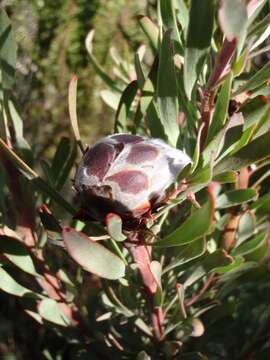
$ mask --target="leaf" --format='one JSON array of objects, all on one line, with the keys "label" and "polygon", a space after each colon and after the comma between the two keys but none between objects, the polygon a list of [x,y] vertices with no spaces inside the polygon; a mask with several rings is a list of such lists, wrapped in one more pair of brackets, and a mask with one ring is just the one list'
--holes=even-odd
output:
[{"label": "leaf", "polygon": [[192,0],[190,11],[186,47],[184,57],[184,86],[187,97],[191,99],[192,90],[201,71],[205,60],[206,50],[210,45],[212,36],[214,19],[214,4],[213,0]]},{"label": "leaf", "polygon": [[[153,100],[149,105],[148,110],[147,108],[146,119],[147,125],[153,138],[159,138],[165,140],[167,138],[165,134],[163,125],[160,120],[158,113],[157,106]],[[141,103],[143,100],[142,98]]]},{"label": "leaf", "polygon": [[4,255],[9,261],[22,270],[29,274],[36,276],[38,276],[38,275],[35,269],[32,259],[24,245],[16,239],[13,238],[8,236],[4,236],[0,235],[0,254]]},{"label": "leaf", "polygon": [[252,204],[250,208],[253,210],[255,210],[256,215],[260,217],[265,215],[269,215],[270,211],[270,193],[268,193],[263,196],[260,197],[257,201]]},{"label": "leaf", "polygon": [[183,250],[181,247],[180,251],[172,261],[164,268],[163,273],[163,274],[177,267],[181,266],[194,260],[198,258],[204,254],[206,250],[206,244],[204,238],[201,238],[195,241],[194,241],[187,245],[183,245]]},{"label": "leaf", "polygon": [[70,81],[69,85],[68,94],[68,99],[69,113],[71,125],[75,139],[81,150],[83,154],[84,153],[84,149],[82,144],[78,125],[77,112],[77,87],[78,77],[74,74]]},{"label": "leaf", "polygon": [[[166,247],[179,246],[190,243],[195,240],[205,235],[208,231],[212,223],[213,217],[214,207],[214,203],[211,197],[210,197],[206,204],[199,209],[195,211],[188,218],[181,226],[172,233],[161,240],[152,244],[155,246],[162,247]],[[193,225],[196,224],[196,226]]]},{"label": "leaf", "polygon": [[177,19],[181,25],[182,29],[184,30],[188,28],[189,15],[187,7],[184,1],[185,0],[177,0],[179,1],[175,2],[176,12]]},{"label": "leaf", "polygon": [[231,183],[235,183],[237,179],[236,172],[232,171],[228,171],[219,174],[213,177],[213,181],[219,182],[221,184]]},{"label": "leaf", "polygon": [[187,182],[193,185],[202,184],[208,184],[212,179],[212,164],[207,164],[207,165],[193,173],[191,177],[188,178]]},{"label": "leaf", "polygon": [[49,196],[55,201],[63,208],[71,214],[74,215],[76,214],[76,210],[60,195],[60,193],[55,190],[47,183],[33,170],[17,155],[14,151],[10,149],[4,141],[0,137],[0,148],[12,162],[20,172],[34,184],[37,187],[44,193]]},{"label": "leaf", "polygon": [[106,84],[112,89],[118,92],[121,92],[121,90],[117,85],[115,81],[108,76],[106,72],[98,62],[92,52],[92,45],[94,34],[94,30],[91,30],[86,37],[85,41],[85,45],[89,55],[90,59],[91,62],[95,70],[95,71]]},{"label": "leaf", "polygon": [[115,118],[115,132],[127,132],[127,122],[130,111],[131,106],[134,100],[138,90],[138,82],[136,81],[132,81],[125,89],[122,94],[117,110]]},{"label": "leaf", "polygon": [[192,0],[191,2],[190,15],[187,37],[187,47],[200,49],[204,49],[209,47],[211,42],[212,35],[214,22],[214,0],[203,0],[205,1],[197,0]]},{"label": "leaf", "polygon": [[162,273],[162,268],[160,262],[159,262],[155,260],[151,262],[150,267],[151,272],[160,290],[161,289],[162,289],[161,279]]},{"label": "leaf", "polygon": [[228,40],[231,41],[236,38],[240,41],[246,35],[248,17],[247,16],[247,10],[245,4],[240,0],[223,0],[220,7],[218,15],[219,15],[219,21],[223,32]]},{"label": "leaf", "polygon": [[103,90],[99,92],[102,99],[105,103],[106,104],[114,110],[116,111],[120,100],[120,97],[118,93],[108,90]]},{"label": "leaf", "polygon": [[16,44],[10,21],[3,8],[1,6],[0,11],[0,80],[2,88],[7,89],[11,89],[14,83],[15,79],[16,58],[17,50],[17,44]]},{"label": "leaf", "polygon": [[256,226],[256,220],[254,214],[250,211],[248,211],[244,213],[240,218],[238,226],[238,230],[236,246],[238,246],[242,243],[247,239],[252,236],[255,230]]},{"label": "leaf", "polygon": [[62,311],[59,305],[55,300],[47,298],[48,299],[43,299],[40,303],[38,307],[38,311],[42,318],[48,321],[61,326],[66,326],[70,325],[69,320]]},{"label": "leaf", "polygon": [[187,318],[187,314],[185,308],[185,289],[183,285],[179,283],[176,285],[177,291],[178,300],[179,306],[179,310],[181,317],[181,318],[185,319]]},{"label": "leaf", "polygon": [[236,91],[233,95],[234,96],[235,96],[244,92],[247,92],[252,90],[260,86],[268,81],[270,77],[270,63],[266,63],[260,70],[256,72],[254,76],[250,79]]},{"label": "leaf", "polygon": [[216,175],[226,171],[233,171],[241,169],[243,167],[250,165],[266,158],[270,155],[270,132],[269,132],[259,137],[228,157],[226,157],[219,162],[214,169],[214,175]]},{"label": "leaf", "polygon": [[216,204],[216,208],[221,209],[239,205],[247,202],[253,200],[257,195],[257,191],[254,189],[250,188],[248,189],[243,189],[227,191],[227,192],[221,195],[217,198]]},{"label": "leaf", "polygon": [[135,64],[135,68],[137,79],[138,85],[141,90],[142,90],[144,86],[145,80],[144,72],[143,71],[141,62],[139,53],[137,51],[135,54],[135,58],[134,60]]},{"label": "leaf", "polygon": [[222,86],[219,94],[218,95],[213,116],[209,130],[207,138],[207,143],[209,143],[214,137],[222,128],[223,127],[228,116],[228,111],[232,84],[233,76],[232,72],[230,72],[227,76]]},{"label": "leaf", "polygon": [[127,238],[126,237],[122,232],[122,220],[120,216],[116,214],[112,213],[109,213],[106,217],[106,224],[108,233],[110,236],[110,237],[116,241],[121,242],[125,240]]},{"label": "leaf", "polygon": [[232,255],[237,256],[244,256],[249,261],[259,261],[265,254],[268,247],[266,242],[267,240],[267,234],[265,233],[260,233],[251,240],[247,241],[243,243],[232,251]]},{"label": "leaf", "polygon": [[124,276],[125,272],[125,265],[121,259],[106,248],[100,244],[92,240],[86,235],[71,228],[64,228],[62,234],[65,245],[70,256],[80,265],[87,271],[91,272],[101,277],[113,280],[118,279]]},{"label": "leaf", "polygon": [[166,31],[170,29],[174,30],[173,31],[172,34],[172,38],[181,45],[181,42],[177,24],[176,19],[175,9],[174,7],[175,1],[173,0],[160,0],[159,2],[160,10],[162,21],[163,26],[165,30]]},{"label": "leaf", "polygon": [[0,266],[0,289],[9,294],[17,296],[22,297],[26,295],[35,295],[32,291],[19,284]]},{"label": "leaf", "polygon": [[145,16],[139,16],[138,20],[139,22],[139,24],[146,35],[150,41],[151,44],[154,49],[158,49],[159,35],[159,31],[157,25],[153,23],[151,19],[149,17]]},{"label": "leaf", "polygon": [[171,37],[171,31],[167,31],[163,36],[162,43],[160,49],[160,57],[158,69],[157,92],[157,100],[160,114],[161,122],[164,128],[164,130],[170,144],[176,146],[179,135],[178,117],[179,113],[177,85],[175,68],[173,58],[174,53],[173,48]]}]

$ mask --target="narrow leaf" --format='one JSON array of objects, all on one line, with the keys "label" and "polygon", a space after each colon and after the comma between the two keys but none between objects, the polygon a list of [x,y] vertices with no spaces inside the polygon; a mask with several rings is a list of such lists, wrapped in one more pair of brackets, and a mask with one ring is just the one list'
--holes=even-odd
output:
[{"label": "narrow leaf", "polygon": [[241,168],[257,162],[266,158],[270,155],[270,132],[269,132],[257,138],[253,141],[240,149],[240,150],[236,152],[229,157],[227,157],[221,160],[214,169],[214,175],[219,174],[225,171],[232,171],[241,169]]},{"label": "narrow leaf", "polygon": [[239,205],[245,203],[254,199],[257,195],[257,193],[255,189],[249,188],[251,189],[243,189],[227,191],[227,192],[223,194],[218,197],[216,203],[216,207],[221,209]]},{"label": "narrow leaf", "polygon": [[247,92],[252,90],[258,87],[268,81],[270,77],[270,63],[266,63],[265,66],[258,71],[257,71],[255,75],[242,86],[234,93],[234,96],[239,94],[243,92]]},{"label": "narrow leaf", "polygon": [[[178,246],[190,243],[195,240],[205,235],[208,231],[212,223],[214,208],[214,203],[211,197],[207,203],[199,209],[194,212],[181,226],[172,233],[163,239],[159,241],[154,243],[155,246],[163,247],[167,247]],[[193,225],[196,224],[196,226]]]},{"label": "narrow leaf", "polygon": [[219,93],[215,107],[214,113],[209,130],[209,132],[207,138],[207,143],[211,141],[216,134],[221,130],[224,125],[228,115],[228,110],[230,98],[231,88],[232,84],[233,76],[232,72],[230,72],[223,84]]},{"label": "narrow leaf", "polygon": [[174,53],[173,50],[173,46],[171,38],[171,31],[167,31],[164,35],[160,49],[160,58],[158,70],[157,98],[161,120],[166,135],[170,144],[176,146],[179,135],[178,116],[179,115],[178,100],[177,85],[175,68],[173,58]]},{"label": "narrow leaf", "polygon": [[83,153],[84,153],[84,149],[82,144],[80,135],[79,131],[77,115],[77,87],[78,77],[74,74],[70,81],[69,86],[68,95],[68,99],[69,113],[71,125],[74,135],[75,138],[82,152]]},{"label": "narrow leaf", "polygon": [[126,88],[123,92],[119,103],[115,118],[115,132],[127,132],[128,118],[130,111],[131,106],[134,100],[138,90],[138,82],[136,81],[132,81]]},{"label": "narrow leaf", "polygon": [[157,25],[153,23],[151,19],[146,16],[141,16],[138,18],[139,24],[146,35],[150,41],[151,44],[154,49],[156,49],[158,48],[159,36],[159,31]]}]

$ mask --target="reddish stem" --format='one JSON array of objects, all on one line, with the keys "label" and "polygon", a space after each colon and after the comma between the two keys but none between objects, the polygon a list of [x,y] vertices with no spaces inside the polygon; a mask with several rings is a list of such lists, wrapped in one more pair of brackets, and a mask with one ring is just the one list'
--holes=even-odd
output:
[{"label": "reddish stem", "polygon": [[151,314],[151,319],[153,330],[153,335],[158,342],[162,341],[164,337],[164,331],[163,327],[164,317],[164,312],[160,307],[156,307],[154,299],[157,288],[157,283],[151,271],[151,263],[152,259],[151,250],[151,246],[146,246],[142,238],[142,234],[139,232],[131,232],[128,237],[129,242],[126,242],[126,246],[130,252],[132,256],[135,263],[136,263],[142,279],[146,295],[149,303]]}]

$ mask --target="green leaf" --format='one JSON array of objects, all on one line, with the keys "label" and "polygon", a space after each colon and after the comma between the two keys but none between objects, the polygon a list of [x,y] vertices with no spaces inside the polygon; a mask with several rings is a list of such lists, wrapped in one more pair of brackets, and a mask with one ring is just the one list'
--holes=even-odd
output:
[{"label": "green leaf", "polygon": [[166,266],[163,271],[163,274],[177,267],[181,266],[194,260],[198,258],[204,254],[206,250],[206,244],[204,238],[201,238],[187,245],[185,245],[181,248],[179,253],[177,253],[175,259]]},{"label": "green leaf", "polygon": [[219,174],[226,171],[233,171],[241,169],[243,167],[250,165],[266,158],[270,156],[270,132],[269,132],[257,138],[256,139],[228,157],[226,157],[220,161],[214,169],[214,175]]},{"label": "green leaf", "polygon": [[38,275],[35,269],[32,259],[24,245],[19,241],[13,238],[8,236],[4,236],[0,235],[0,254],[4,255],[7,259],[22,270],[29,274],[36,276],[38,276]]},{"label": "green leaf", "polygon": [[236,246],[238,246],[242,243],[247,239],[252,236],[255,230],[256,226],[256,220],[254,214],[250,211],[246,211],[240,218],[238,228],[237,239]]},{"label": "green leaf", "polygon": [[120,216],[116,214],[113,213],[109,213],[106,217],[106,224],[108,233],[112,239],[113,239],[116,241],[121,242],[125,240],[126,238],[127,237],[123,235],[122,230],[122,221]]},{"label": "green leaf", "polygon": [[130,111],[131,106],[134,100],[138,90],[138,82],[136,81],[132,81],[126,88],[123,92],[118,106],[115,118],[115,132],[127,132],[128,118]]},{"label": "green leaf", "polygon": [[202,184],[208,184],[212,179],[212,164],[208,164],[201,169],[199,169],[195,172],[187,179],[189,183],[193,185]]},{"label": "green leaf", "polygon": [[253,200],[257,195],[257,191],[254,189],[251,188],[247,189],[243,189],[227,191],[227,192],[223,194],[218,197],[216,203],[216,207],[220,209],[226,208],[239,205],[247,202]]},{"label": "green leaf", "polygon": [[[172,233],[161,240],[152,244],[155,246],[162,247],[166,247],[179,246],[190,243],[195,240],[205,235],[208,231],[212,223],[214,208],[214,204],[211,196],[203,207],[195,211],[188,218],[181,226]],[[196,226],[193,225],[196,224]]]},{"label": "green leaf", "polygon": [[160,0],[159,2],[162,21],[162,23],[166,31],[170,29],[174,30],[173,31],[172,34],[172,38],[176,41],[181,44],[181,42],[177,24],[176,19],[175,9],[174,7],[175,1],[173,0]]},{"label": "green leaf", "polygon": [[257,261],[261,259],[265,254],[267,249],[267,234],[265,233],[260,233],[251,240],[247,241],[243,243],[232,251],[232,255],[237,256],[243,256],[249,261]]},{"label": "green leaf", "polygon": [[138,85],[141,90],[143,89],[145,81],[145,78],[141,62],[140,56],[138,52],[135,53],[135,58],[134,60],[135,64],[135,68],[137,79]]},{"label": "green leaf", "polygon": [[112,89],[118,92],[121,92],[121,90],[113,79],[109,77],[107,73],[98,62],[92,52],[93,44],[92,45],[94,34],[94,30],[91,30],[88,34],[85,41],[86,48],[88,52],[90,59],[91,62],[95,70],[95,71],[106,84]]},{"label": "green leaf", "polygon": [[251,209],[254,210],[255,210],[256,215],[260,217],[265,215],[269,215],[270,211],[270,193],[267,193],[267,194],[261,197],[255,202],[251,205]]},{"label": "green leaf", "polygon": [[268,81],[270,77],[270,63],[266,63],[263,68],[256,72],[255,75],[236,91],[233,95],[235,96],[242,93],[243,92],[247,92],[252,90],[262,85]]},{"label": "green leaf", "polygon": [[[146,119],[147,125],[153,138],[159,138],[164,140],[168,139],[167,138],[165,134],[163,125],[158,115],[157,104],[153,101],[151,101],[148,107],[146,115]],[[141,103],[145,100],[143,99],[145,98],[141,99]]]},{"label": "green leaf", "polygon": [[158,70],[157,93],[157,100],[162,124],[166,135],[170,144],[176,146],[179,135],[178,117],[179,113],[177,85],[175,68],[173,58],[174,53],[173,50],[173,46],[171,38],[171,31],[167,31],[164,35],[160,49],[160,57]]},{"label": "green leaf", "polygon": [[224,82],[218,95],[213,116],[209,130],[207,138],[207,143],[209,143],[220,130],[221,130],[225,123],[228,115],[228,110],[230,98],[233,75],[231,71],[227,76]]},{"label": "green leaf", "polygon": [[120,100],[120,96],[119,93],[114,92],[109,90],[103,90],[99,92],[102,99],[105,103],[106,104],[110,107],[115,111],[116,111]]},{"label": "green leaf", "polygon": [[187,36],[187,40],[184,58],[184,86],[187,97],[191,99],[192,90],[201,71],[205,60],[206,50],[210,45],[212,36],[214,19],[214,4],[213,0],[192,0],[191,4]]},{"label": "green leaf", "polygon": [[2,88],[7,89],[11,89],[14,83],[15,79],[16,58],[17,50],[17,44],[16,44],[10,21],[3,8],[1,6],[0,11],[0,81]]},{"label": "green leaf", "polygon": [[44,299],[40,302],[38,307],[38,311],[42,318],[48,321],[61,326],[66,326],[70,325],[69,319],[67,318],[61,309],[59,305],[55,300],[51,299],[47,298],[49,299]]},{"label": "green leaf", "polygon": [[62,234],[65,245],[70,256],[80,265],[87,271],[88,271],[102,277],[113,280],[118,279],[124,276],[125,272],[125,265],[121,259],[102,245],[96,242],[91,239],[86,235],[71,228],[64,228]]},{"label": "green leaf", "polygon": [[146,35],[150,41],[151,44],[154,49],[158,49],[159,37],[159,31],[157,26],[149,17],[145,16],[139,16],[138,20],[139,22],[139,24]]},{"label": "green leaf", "polygon": [[236,172],[232,171],[229,171],[221,173],[213,177],[213,181],[216,181],[220,183],[221,184],[231,183],[235,183],[237,179]]},{"label": "green leaf", "polygon": [[188,10],[184,0],[179,0],[175,2],[176,11],[176,15],[179,22],[180,23],[183,30],[187,29],[188,26],[189,16]]},{"label": "green leaf", "polygon": [[192,0],[191,2],[190,15],[187,38],[187,47],[191,48],[204,49],[210,46],[212,36],[214,20],[214,11],[215,9],[213,0],[203,0],[205,1],[197,0]]},{"label": "green leaf", "polygon": [[10,149],[4,141],[0,137],[0,148],[12,162],[21,172],[28,179],[45,194],[50,196],[54,200],[63,208],[71,214],[74,215],[76,214],[76,210],[60,195],[60,193],[55,190],[47,183],[33,170],[17,155],[14,151]]},{"label": "green leaf", "polygon": [[220,25],[227,39],[231,41],[235,38],[242,42],[242,40],[246,34],[248,17],[247,16],[247,10],[245,4],[240,0],[223,0],[221,6],[219,10],[219,19]]},{"label": "green leaf", "polygon": [[22,297],[26,295],[35,295],[32,291],[19,284],[0,266],[0,289],[9,294],[17,296]]}]

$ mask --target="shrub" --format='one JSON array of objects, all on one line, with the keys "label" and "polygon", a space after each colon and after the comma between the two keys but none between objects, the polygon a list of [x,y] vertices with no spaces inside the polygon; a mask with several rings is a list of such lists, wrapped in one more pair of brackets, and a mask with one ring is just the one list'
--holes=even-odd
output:
[{"label": "shrub", "polygon": [[[269,333],[269,214],[270,198],[268,193],[270,154],[269,60],[267,38],[269,31],[269,2],[262,0],[241,1],[237,0],[224,0],[218,3],[212,0],[173,1],[159,0],[156,20],[140,15],[138,21],[148,40],[148,46],[141,45],[136,54],[132,65],[117,57],[114,79],[103,69],[93,54],[93,30],[87,35],[86,44],[92,66],[109,88],[100,94],[104,101],[115,110],[114,132],[134,135],[110,137],[89,150],[81,143],[76,114],[77,77],[71,79],[69,90],[69,109],[74,139],[61,138],[52,161],[36,159],[34,151],[24,138],[23,126],[12,90],[15,82],[16,45],[9,21],[2,8],[0,16],[1,48],[1,125],[0,154],[1,158],[0,231],[0,290],[17,297],[22,309],[42,327],[54,330],[62,346],[49,338],[42,350],[45,358],[138,359],[265,359],[270,352]],[[132,196],[144,191],[138,181],[133,195],[122,190],[115,195],[99,176],[106,173],[106,166],[117,169],[119,177],[109,180],[121,185],[128,170],[139,173],[151,182],[150,193],[135,205]],[[135,150],[137,170],[130,170],[134,164],[125,157],[117,168],[114,156],[130,154],[132,146],[123,139],[138,139],[159,153],[161,164],[158,169],[154,159],[146,164],[156,170],[143,169]],[[76,174],[75,186],[80,194],[78,198],[72,193],[70,179],[74,176],[75,164],[83,155],[83,162]],[[87,176],[99,175],[94,180],[86,179],[81,186],[82,170]],[[173,174],[159,189],[156,185],[168,175],[169,168]],[[168,145],[159,140],[142,140],[140,136],[164,140]],[[127,180],[128,189],[135,180],[135,175]],[[178,157],[184,164],[173,168]],[[63,191],[64,186],[69,189],[68,196]],[[77,155],[77,146],[82,154]]]}]

